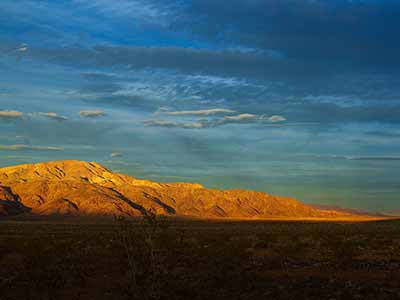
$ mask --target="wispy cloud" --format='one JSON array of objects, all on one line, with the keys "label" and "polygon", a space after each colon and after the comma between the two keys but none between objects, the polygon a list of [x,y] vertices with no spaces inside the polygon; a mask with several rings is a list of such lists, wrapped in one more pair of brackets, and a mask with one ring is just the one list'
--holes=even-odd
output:
[{"label": "wispy cloud", "polygon": [[45,117],[56,120],[60,121],[64,121],[69,119],[66,117],[53,112],[39,112],[34,114]]},{"label": "wispy cloud", "polygon": [[258,116],[254,114],[244,113],[242,114],[241,114],[233,116],[226,116],[220,121],[227,122],[236,122],[252,120],[259,118]]},{"label": "wispy cloud", "polygon": [[111,2],[107,0],[88,0],[90,1],[74,0],[81,5],[85,5],[89,8],[94,9],[103,14],[108,16],[121,17],[128,17],[134,20],[138,20],[143,24],[157,24],[161,25],[166,24],[168,12],[165,7],[161,7],[156,5],[150,1],[142,0],[120,0]]},{"label": "wispy cloud", "polygon": [[219,108],[215,108],[213,109],[196,110],[178,111],[171,111],[173,112],[162,110],[160,110],[156,113],[162,113],[168,115],[174,116],[193,115],[207,115],[222,114],[226,114],[235,113],[235,111],[231,109]]},{"label": "wispy cloud", "polygon": [[113,158],[120,157],[124,156],[123,155],[123,154],[119,152],[113,152],[109,155]]},{"label": "wispy cloud", "polygon": [[[281,79],[287,76],[292,76],[291,73],[281,74],[286,69],[281,66],[285,62],[279,61],[269,55],[258,53],[245,53],[237,51],[227,51],[225,50],[217,51],[205,49],[199,49],[180,47],[151,47],[129,46],[99,46],[92,48],[68,48],[46,49],[32,49],[29,54],[35,58],[49,59],[53,62],[65,64],[81,64],[92,67],[100,66],[105,67],[113,67],[124,66],[129,69],[134,70],[159,69],[168,70],[172,72],[178,71],[187,75],[195,74],[200,76],[190,76],[191,80],[211,85],[224,85],[229,88],[233,85],[225,78],[230,78],[243,77],[244,74],[249,78],[265,78],[266,74],[266,67],[268,67],[268,72],[277,79]],[[204,79],[211,76],[214,78],[221,78],[222,81],[212,80],[208,82]],[[292,68],[299,72],[304,69],[296,65]],[[245,82],[241,81],[241,85]]]},{"label": "wispy cloud", "polygon": [[360,160],[377,161],[400,161],[400,156],[331,156],[336,159],[355,160]]},{"label": "wispy cloud", "polygon": [[[240,124],[263,123],[267,122],[270,123],[277,123],[282,122],[286,120],[283,116],[275,115],[268,117],[263,115],[259,115],[247,113],[244,113],[236,115],[230,116],[225,116],[221,118],[201,118],[194,122],[180,122],[173,120],[148,120],[143,122],[146,126],[169,127],[176,127],[188,129],[200,129],[217,127],[222,125],[229,124]],[[183,110],[183,113],[175,114],[172,116],[190,115],[194,115]]]},{"label": "wispy cloud", "polygon": [[267,117],[267,120],[272,123],[276,123],[286,121],[286,118],[280,115],[272,115],[274,116]]},{"label": "wispy cloud", "polygon": [[144,121],[145,126],[160,127],[167,127],[171,128],[173,127],[177,128],[192,129],[199,129],[204,128],[206,127],[204,123],[200,122],[179,122],[164,120],[148,120]]},{"label": "wispy cloud", "polygon": [[233,123],[247,123],[262,122],[277,123],[281,122],[286,121],[286,118],[280,115],[275,115],[269,116],[263,115],[259,115],[247,113],[242,113],[242,114],[231,116],[226,116],[223,118],[217,121],[218,124]]},{"label": "wispy cloud", "polygon": [[94,110],[82,110],[79,112],[80,116],[85,117],[92,118],[105,116],[105,112],[102,110],[96,109]]},{"label": "wispy cloud", "polygon": [[23,44],[17,48],[16,51],[19,52],[24,52],[28,51],[29,48],[28,47],[26,44]]},{"label": "wispy cloud", "polygon": [[61,147],[45,146],[35,146],[19,144],[17,145],[0,145],[0,150],[11,151],[22,151],[26,150],[43,151],[62,151],[65,149]]}]

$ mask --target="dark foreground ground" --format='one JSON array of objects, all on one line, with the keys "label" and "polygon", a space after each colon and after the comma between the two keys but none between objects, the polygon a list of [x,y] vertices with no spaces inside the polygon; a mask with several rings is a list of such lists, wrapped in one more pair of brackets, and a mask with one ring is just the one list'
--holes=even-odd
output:
[{"label": "dark foreground ground", "polygon": [[178,220],[161,220],[150,217],[132,222],[120,221],[114,225],[112,221],[52,220],[18,220],[0,220],[0,300],[23,299],[176,299],[316,299],[320,300],[347,299],[400,299],[400,221],[389,221],[354,223],[271,222],[209,222]]}]

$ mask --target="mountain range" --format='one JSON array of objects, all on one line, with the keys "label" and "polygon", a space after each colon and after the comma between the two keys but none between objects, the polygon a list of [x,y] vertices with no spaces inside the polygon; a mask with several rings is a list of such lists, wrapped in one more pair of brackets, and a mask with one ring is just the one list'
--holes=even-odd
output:
[{"label": "mountain range", "polygon": [[199,184],[191,183],[160,183],[152,181],[134,178],[123,174],[115,173],[97,163],[70,160],[29,164],[0,168],[0,216],[7,216],[21,214],[47,215],[90,216],[107,216],[111,215],[134,216],[140,216],[151,210],[158,215],[203,218],[227,218],[250,219],[287,218],[320,218],[324,219],[347,218],[360,218],[361,216],[348,211],[320,208],[302,203],[294,199],[272,195],[261,192],[242,190],[226,190],[208,189]]}]

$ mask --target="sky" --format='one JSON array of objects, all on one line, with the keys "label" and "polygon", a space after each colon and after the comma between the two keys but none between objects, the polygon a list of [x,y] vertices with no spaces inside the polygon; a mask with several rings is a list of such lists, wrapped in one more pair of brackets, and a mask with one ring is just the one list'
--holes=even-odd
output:
[{"label": "sky", "polygon": [[99,162],[113,170],[137,177],[166,182],[176,181],[199,182],[210,188],[231,189],[252,189],[299,199],[306,202],[385,212],[400,209],[400,2],[396,0],[144,0],[0,0],[0,167],[18,164],[61,159],[75,159]]}]

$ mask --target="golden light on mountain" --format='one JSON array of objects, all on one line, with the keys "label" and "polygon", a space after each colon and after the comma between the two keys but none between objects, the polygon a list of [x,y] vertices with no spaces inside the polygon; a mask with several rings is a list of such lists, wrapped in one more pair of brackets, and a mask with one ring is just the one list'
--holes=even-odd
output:
[{"label": "golden light on mountain", "polygon": [[139,216],[151,209],[160,215],[208,218],[342,218],[354,217],[350,213],[331,210],[323,210],[302,203],[294,199],[276,196],[254,191],[238,190],[224,190],[208,189],[199,184],[187,183],[158,183],[153,181],[138,179],[122,174],[115,173],[96,163],[70,160],[14,166],[0,169],[0,214],[9,215],[28,212],[38,215],[70,215],[77,216],[94,215],[101,216],[110,215]]}]

